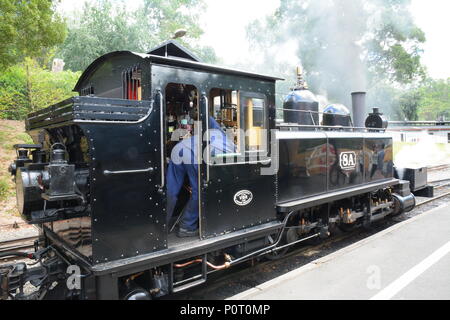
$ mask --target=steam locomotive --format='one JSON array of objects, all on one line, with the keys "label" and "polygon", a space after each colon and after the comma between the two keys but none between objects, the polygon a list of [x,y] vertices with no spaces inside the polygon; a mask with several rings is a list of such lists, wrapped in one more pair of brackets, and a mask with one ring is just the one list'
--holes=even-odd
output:
[{"label": "steam locomotive", "polygon": [[[168,41],[146,54],[123,51],[109,53],[95,60],[83,73],[74,89],[80,95],[28,115],[25,128],[35,143],[16,145],[18,158],[9,167],[16,184],[18,210],[26,222],[39,226],[40,236],[32,253],[10,253],[36,259],[39,263],[31,267],[23,263],[0,266],[0,299],[150,299],[185,290],[205,282],[209,274],[256,257],[279,258],[294,244],[314,238],[327,238],[336,227],[347,230],[414,209],[415,201],[408,182],[394,177],[392,138],[386,131],[387,122],[377,109],[364,121],[364,93],[353,93],[355,119],[362,117],[363,123],[354,123],[347,108],[333,104],[320,113],[317,101],[300,76],[297,85],[285,99],[281,117],[275,106],[275,85],[279,78],[200,63],[196,56],[174,41]],[[173,145],[172,136],[178,130],[192,130],[192,110],[198,110],[196,139],[204,157],[198,164],[199,200],[199,237],[179,238],[172,232],[173,223],[167,223],[167,165]],[[208,153],[208,120],[212,116],[236,145],[236,153],[212,155]],[[179,218],[189,197],[189,185],[182,189],[175,211],[175,219]],[[30,282],[34,289],[31,293],[23,289]]]}]

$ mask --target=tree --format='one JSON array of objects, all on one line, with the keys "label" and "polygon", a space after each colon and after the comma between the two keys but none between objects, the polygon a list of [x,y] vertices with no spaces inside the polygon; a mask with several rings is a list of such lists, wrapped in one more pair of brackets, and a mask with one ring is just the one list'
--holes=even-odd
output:
[{"label": "tree", "polygon": [[421,97],[420,104],[418,108],[418,112],[420,119],[433,121],[441,119],[449,121],[450,117],[450,78],[444,80],[437,80],[429,79],[419,90]]},{"label": "tree", "polygon": [[85,3],[83,10],[79,15],[69,19],[69,33],[65,42],[61,47],[58,55],[64,59],[67,68],[76,71],[82,71],[94,60],[100,56],[113,51],[124,50],[143,52],[147,52],[153,47],[170,38],[175,30],[182,28],[188,30],[187,35],[180,42],[208,61],[215,59],[214,51],[210,48],[202,48],[194,44],[203,32],[198,25],[198,8],[203,5],[202,0],[141,0],[139,7],[133,11],[122,1],[98,0],[93,2]]},{"label": "tree", "polygon": [[65,24],[61,18],[54,13],[54,8],[53,1],[49,0],[0,0],[0,68],[4,69],[21,61],[26,57],[38,57],[43,51],[63,42],[66,36],[66,31]]},{"label": "tree", "polygon": [[40,66],[35,60],[27,58],[23,63],[11,67],[0,74],[0,118],[20,120],[25,118],[28,113],[44,108],[61,101],[74,95],[72,90],[80,75],[80,72],[75,73],[70,71],[56,72],[52,72]]},{"label": "tree", "polygon": [[395,110],[397,119],[403,121],[418,121],[418,108],[420,104],[421,99],[421,95],[418,89],[414,89],[416,90],[411,90],[407,91],[401,95],[398,101],[398,106]]},{"label": "tree", "polygon": [[274,67],[274,56],[282,55],[286,44],[292,45],[306,72],[306,78],[313,91],[327,95],[330,100],[349,103],[350,92],[358,90],[367,90],[379,82],[384,81],[391,84],[401,85],[414,83],[424,77],[424,70],[420,63],[421,45],[425,40],[424,34],[414,23],[409,10],[409,0],[360,0],[356,1],[340,0],[317,1],[311,0],[300,1],[290,0],[281,0],[280,5],[274,14],[261,21],[255,21],[248,26],[247,33],[249,40],[258,48],[267,53],[264,64],[280,71],[286,70],[286,64],[279,63]]}]

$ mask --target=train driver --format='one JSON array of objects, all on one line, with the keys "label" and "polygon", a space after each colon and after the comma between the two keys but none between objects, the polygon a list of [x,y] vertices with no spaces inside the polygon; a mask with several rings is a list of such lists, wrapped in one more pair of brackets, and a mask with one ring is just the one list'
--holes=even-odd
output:
[{"label": "train driver", "polygon": [[[180,192],[184,182],[185,177],[187,176],[192,191],[188,202],[183,211],[177,235],[179,237],[189,237],[199,235],[198,228],[199,205],[198,196],[198,164],[197,157],[198,153],[197,142],[197,136],[195,135],[181,141],[173,148],[167,171],[167,225],[170,231],[172,217],[177,201]],[[212,155],[219,154],[234,153],[236,149],[235,145],[222,130],[213,117],[209,117],[210,151]]]}]

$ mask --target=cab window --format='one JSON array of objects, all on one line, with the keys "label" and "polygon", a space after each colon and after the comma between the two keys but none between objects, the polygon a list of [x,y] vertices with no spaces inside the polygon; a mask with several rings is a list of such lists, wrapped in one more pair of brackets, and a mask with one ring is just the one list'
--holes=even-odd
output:
[{"label": "cab window", "polygon": [[266,153],[267,137],[267,107],[266,98],[263,94],[215,88],[210,91],[209,102],[210,100],[209,112],[226,136],[235,146],[235,152],[232,153],[228,151],[226,154],[218,154],[218,156],[247,155],[251,153]]}]

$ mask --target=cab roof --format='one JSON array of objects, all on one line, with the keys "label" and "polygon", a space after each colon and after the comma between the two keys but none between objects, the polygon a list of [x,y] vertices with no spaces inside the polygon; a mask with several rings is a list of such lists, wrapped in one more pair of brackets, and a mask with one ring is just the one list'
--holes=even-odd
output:
[{"label": "cab roof", "polygon": [[184,67],[192,69],[225,74],[243,76],[268,81],[284,80],[283,78],[255,73],[246,71],[208,64],[200,62],[198,58],[184,47],[172,40],[164,43],[153,49],[147,53],[139,53],[128,51],[117,51],[106,54],[97,59],[89,65],[80,77],[73,91],[80,91],[81,86],[88,77],[96,71],[96,69],[106,61],[115,57],[123,55],[128,55],[138,57],[151,63],[172,66]]}]

